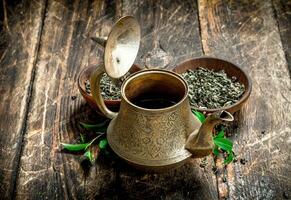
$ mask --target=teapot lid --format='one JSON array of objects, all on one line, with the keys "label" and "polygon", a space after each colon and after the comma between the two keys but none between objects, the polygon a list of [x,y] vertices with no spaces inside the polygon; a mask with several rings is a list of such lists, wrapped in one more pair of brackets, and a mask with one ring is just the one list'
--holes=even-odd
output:
[{"label": "teapot lid", "polygon": [[114,79],[120,78],[128,72],[132,66],[134,62],[138,52],[141,38],[140,26],[137,20],[132,16],[126,16],[119,19],[115,24],[109,34],[106,44],[105,48],[104,61],[105,70],[108,76]]}]

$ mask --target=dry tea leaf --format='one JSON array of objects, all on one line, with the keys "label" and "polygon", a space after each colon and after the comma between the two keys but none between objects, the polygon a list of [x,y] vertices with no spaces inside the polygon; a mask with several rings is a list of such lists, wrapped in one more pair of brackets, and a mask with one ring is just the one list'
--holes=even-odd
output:
[{"label": "dry tea leaf", "polygon": [[189,89],[189,98],[191,106],[198,108],[207,108],[212,109],[219,108],[231,105],[238,101],[245,91],[244,85],[238,82],[236,77],[229,78],[224,71],[213,72],[215,71],[202,68],[198,68],[197,70],[189,70],[181,75],[188,83]]}]

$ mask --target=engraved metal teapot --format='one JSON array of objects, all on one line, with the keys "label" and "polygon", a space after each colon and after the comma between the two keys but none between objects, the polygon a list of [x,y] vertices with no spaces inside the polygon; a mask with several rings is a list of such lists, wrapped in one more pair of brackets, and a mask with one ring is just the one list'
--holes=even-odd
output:
[{"label": "engraved metal teapot", "polygon": [[[215,125],[223,121],[232,121],[233,117],[229,112],[222,111],[209,115],[203,124],[192,114],[188,98],[188,86],[184,79],[179,75],[171,71],[156,69],[152,69],[142,70],[133,74],[124,81],[121,87],[121,100],[120,111],[117,113],[110,110],[106,107],[102,98],[100,90],[100,82],[102,75],[106,72],[108,76],[115,80],[119,79],[127,73],[132,65],[138,52],[140,40],[140,28],[138,22],[132,16],[127,16],[122,18],[115,24],[110,33],[107,41],[100,40],[105,46],[104,65],[100,66],[96,70],[91,76],[90,82],[91,86],[91,93],[99,108],[106,117],[112,119],[107,130],[107,137],[109,145],[116,154],[131,164],[143,170],[162,171],[180,166],[192,157],[202,157],[210,154],[213,148],[212,134],[212,130]],[[149,97],[156,99],[161,97],[168,102],[174,102],[170,105],[160,104],[160,106],[155,108],[148,107],[138,104],[138,100],[146,99]]]}]

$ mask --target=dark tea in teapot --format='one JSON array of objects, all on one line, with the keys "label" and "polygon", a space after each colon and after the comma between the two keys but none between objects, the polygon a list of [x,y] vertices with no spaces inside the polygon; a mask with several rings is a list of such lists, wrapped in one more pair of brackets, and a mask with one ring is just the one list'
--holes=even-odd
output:
[{"label": "dark tea in teapot", "polygon": [[126,98],[133,104],[139,107],[149,109],[162,109],[170,107],[180,102],[187,94],[187,86],[185,82],[178,80],[173,74],[161,71],[163,72],[156,73],[146,72],[128,79],[130,80],[124,86],[124,93]]},{"label": "dark tea in teapot", "polygon": [[159,109],[169,107],[175,105],[176,103],[175,101],[168,98],[166,98],[162,96],[156,96],[152,95],[152,96],[139,97],[131,101],[134,103],[134,104],[140,107],[148,109]]}]

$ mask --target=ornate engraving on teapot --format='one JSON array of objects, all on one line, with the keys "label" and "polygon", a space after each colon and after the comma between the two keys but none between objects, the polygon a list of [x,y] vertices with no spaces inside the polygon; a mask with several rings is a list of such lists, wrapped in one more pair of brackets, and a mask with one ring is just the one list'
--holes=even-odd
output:
[{"label": "ornate engraving on teapot", "polygon": [[130,161],[138,160],[143,163],[148,164],[150,161],[153,165],[156,162],[174,162],[178,159],[183,159],[192,155],[184,148],[186,140],[189,134],[185,128],[187,126],[187,119],[185,122],[184,106],[165,112],[161,115],[160,113],[144,112],[139,112],[130,108],[130,105],[123,103],[120,110],[121,110],[116,119],[112,120],[112,126],[114,126],[114,134],[111,134],[109,126],[108,135],[108,139],[113,149],[122,154],[120,156]]}]

